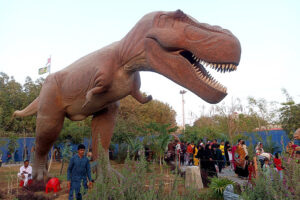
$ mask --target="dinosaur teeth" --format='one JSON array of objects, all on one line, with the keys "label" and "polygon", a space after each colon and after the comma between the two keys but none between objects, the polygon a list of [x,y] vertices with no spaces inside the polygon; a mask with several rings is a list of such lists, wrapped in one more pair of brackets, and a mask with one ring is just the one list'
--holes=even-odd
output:
[{"label": "dinosaur teeth", "polygon": [[193,53],[192,57],[195,62],[192,65],[195,71],[197,76],[209,86],[218,90],[222,92],[227,93],[227,91],[226,87],[225,87],[216,80],[212,76],[208,71],[206,73],[208,74],[204,75],[203,73],[200,69],[199,65],[201,65],[204,67],[209,67],[216,70],[217,71],[222,73],[229,72],[236,70],[237,68],[238,67],[233,64],[220,64],[207,62],[199,58],[197,58]]}]

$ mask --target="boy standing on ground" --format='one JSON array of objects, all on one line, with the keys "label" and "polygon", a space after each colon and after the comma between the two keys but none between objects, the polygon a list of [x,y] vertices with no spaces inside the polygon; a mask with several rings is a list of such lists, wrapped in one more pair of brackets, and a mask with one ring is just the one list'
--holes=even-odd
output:
[{"label": "boy standing on ground", "polygon": [[70,189],[69,196],[69,200],[73,200],[73,193],[75,189],[76,198],[77,200],[81,200],[82,196],[80,192],[81,184],[83,182],[84,189],[87,190],[88,188],[87,181],[87,177],[90,183],[91,181],[91,173],[90,164],[88,158],[84,156],[85,150],[85,146],[81,143],[78,147],[78,154],[74,155],[71,159],[68,168],[67,175],[68,185]]}]

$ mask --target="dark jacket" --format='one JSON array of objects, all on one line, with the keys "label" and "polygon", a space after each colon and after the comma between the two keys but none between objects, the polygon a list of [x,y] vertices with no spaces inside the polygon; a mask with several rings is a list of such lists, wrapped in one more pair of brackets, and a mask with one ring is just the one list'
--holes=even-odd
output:
[{"label": "dark jacket", "polygon": [[77,153],[76,155],[73,156],[70,161],[67,172],[67,180],[70,181],[80,181],[84,179],[86,179],[87,176],[90,182],[91,180],[91,171],[90,164],[88,158],[84,156],[85,157],[80,158]]}]

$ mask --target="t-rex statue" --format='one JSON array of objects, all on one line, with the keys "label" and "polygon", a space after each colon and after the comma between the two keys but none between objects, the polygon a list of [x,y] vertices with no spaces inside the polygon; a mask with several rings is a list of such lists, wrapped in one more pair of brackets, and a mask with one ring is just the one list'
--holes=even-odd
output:
[{"label": "t-rex statue", "polygon": [[14,112],[14,116],[24,117],[37,113],[36,128],[36,154],[33,169],[33,179],[42,180],[45,172],[47,154],[61,131],[65,117],[75,121],[82,120],[91,115],[93,116],[92,123],[92,141],[93,159],[97,158],[97,143],[99,134],[102,146],[107,152],[111,140],[118,108],[118,101],[129,94],[141,103],[146,103],[151,100],[152,96],[143,96],[140,90],[140,78],[139,71],[152,71],[160,74],[188,89],[209,103],[218,103],[227,95],[226,88],[216,81],[207,71],[208,67],[223,72],[235,71],[240,60],[241,49],[239,41],[230,31],[217,26],[200,23],[180,10],[173,12],[153,12],[144,16],[124,38],[105,47],[89,54],[81,58],[62,70],[52,74],[47,77],[37,98],[23,110]]}]

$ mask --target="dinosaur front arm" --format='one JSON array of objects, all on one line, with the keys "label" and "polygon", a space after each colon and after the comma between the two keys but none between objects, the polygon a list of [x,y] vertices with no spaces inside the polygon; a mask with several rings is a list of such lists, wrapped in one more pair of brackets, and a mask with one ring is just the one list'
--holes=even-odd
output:
[{"label": "dinosaur front arm", "polygon": [[87,106],[88,103],[91,102],[91,99],[93,95],[98,94],[104,91],[105,89],[106,88],[102,86],[98,86],[88,91],[86,95],[86,100],[82,107],[83,109],[86,105]]},{"label": "dinosaur front arm", "polygon": [[141,83],[140,76],[139,72],[135,72],[134,76],[133,87],[131,94],[131,96],[137,100],[139,102],[143,104],[147,103],[152,100],[152,96],[151,95],[145,96],[141,93],[140,88]]}]

